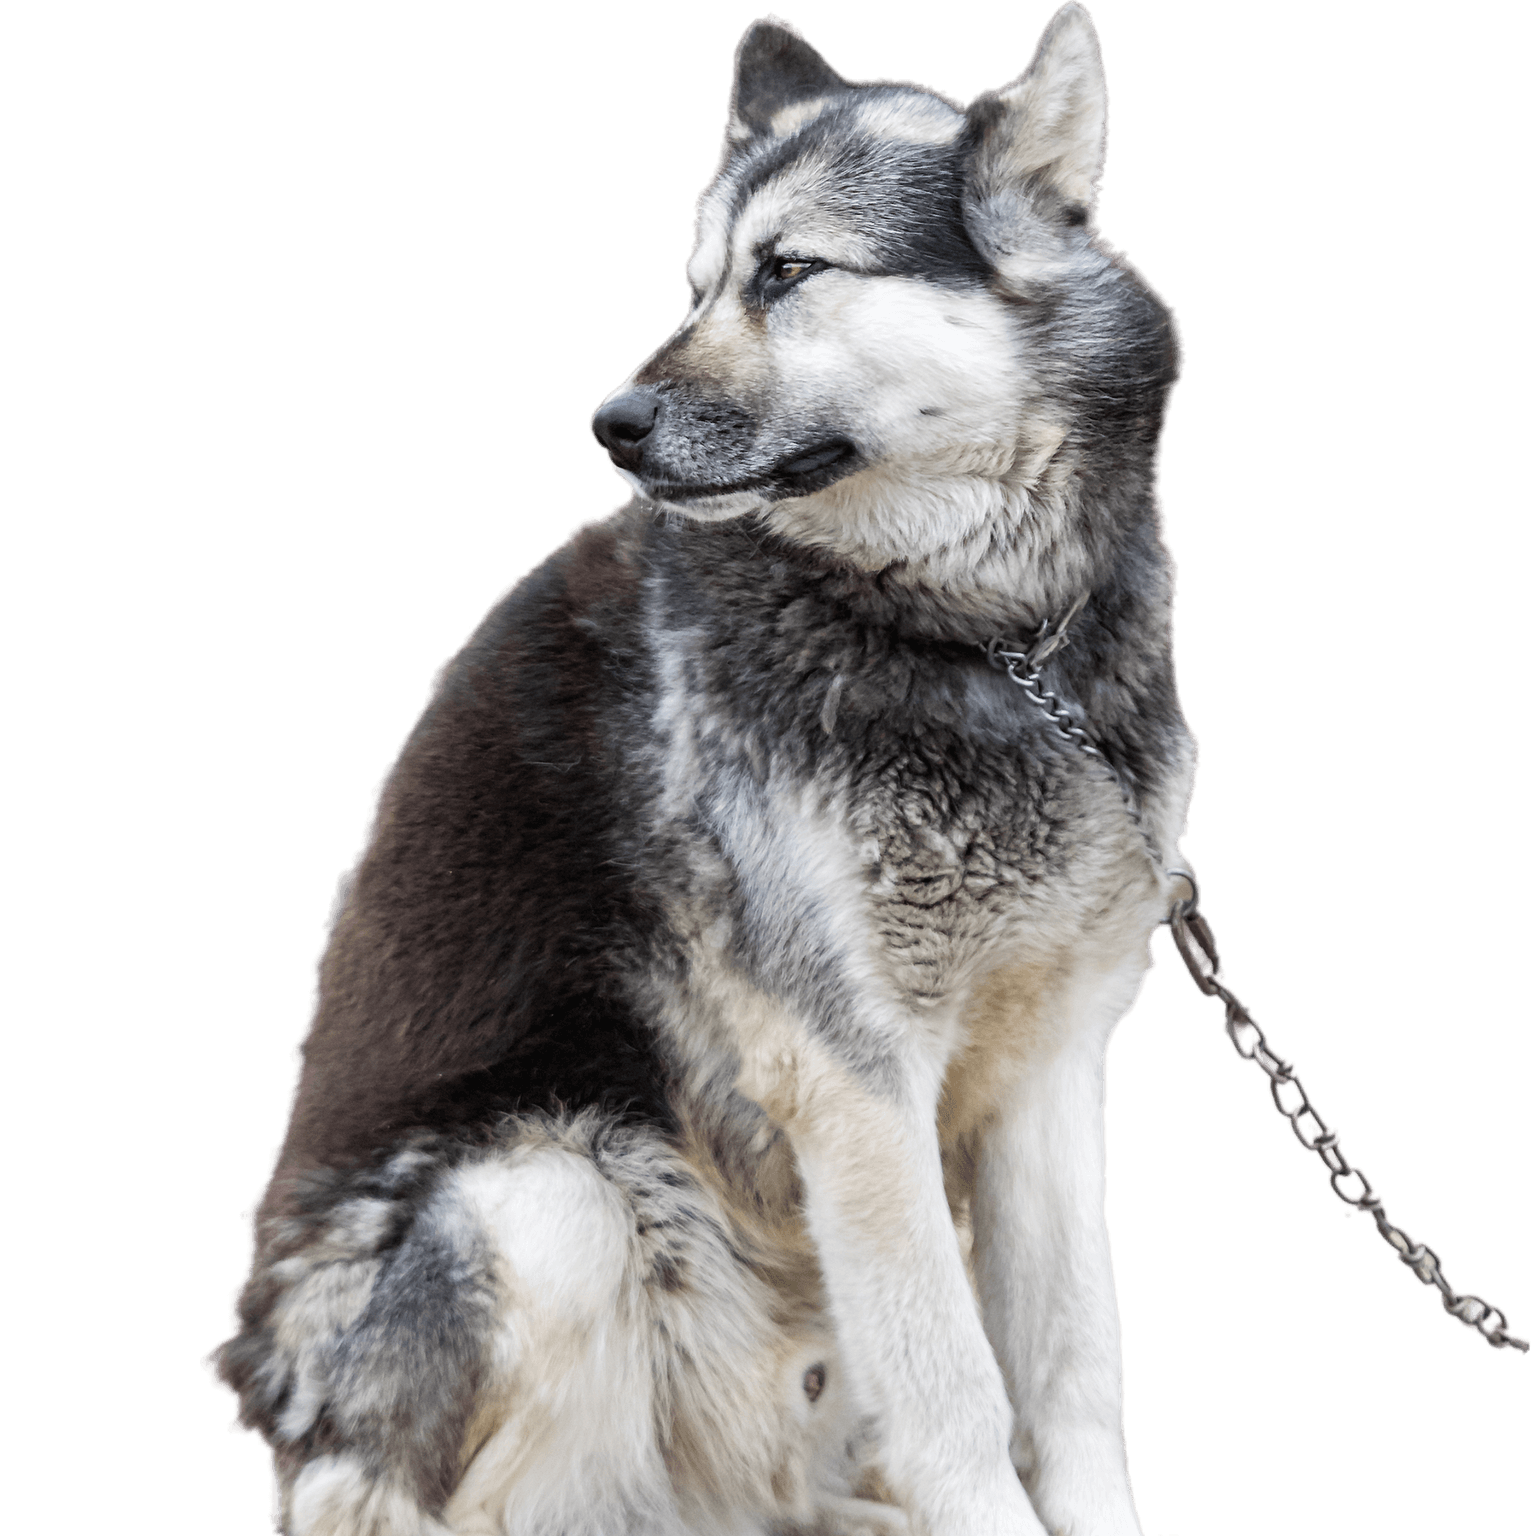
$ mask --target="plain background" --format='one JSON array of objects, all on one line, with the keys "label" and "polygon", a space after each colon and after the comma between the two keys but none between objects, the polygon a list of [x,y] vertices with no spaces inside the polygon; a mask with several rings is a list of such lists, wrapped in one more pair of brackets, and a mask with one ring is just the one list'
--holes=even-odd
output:
[{"label": "plain background", "polygon": [[[591,410],[681,319],[694,200],[714,167],[743,5],[189,4],[13,4],[0,41],[7,702],[8,1247],[9,1516],[15,1528],[251,1535],[267,1530],[268,1464],[203,1359],[229,1328],[254,1206],[281,1133],[336,879],[359,853],[379,784],[441,666],[504,588],[624,492],[587,432]],[[1098,1],[1112,112],[1100,225],[1175,308],[1184,350],[1161,462],[1167,537],[1177,562],[1180,685],[1203,755],[1188,840],[1231,975],[1406,1229],[1438,1247],[1452,1281],[1503,1304],[1516,1331],[1536,1330],[1532,1205],[1530,573],[1529,7]],[[1128,1447],[1147,1536],[1528,1531],[1536,1360],[1491,1350],[1441,1311],[1295,1144],[1160,935],[1156,970],[1110,1051],[1110,1212],[1124,1324]],[[1046,4],[822,4],[787,13],[849,78],[915,78],[962,100],[1018,74],[1050,12]]]}]

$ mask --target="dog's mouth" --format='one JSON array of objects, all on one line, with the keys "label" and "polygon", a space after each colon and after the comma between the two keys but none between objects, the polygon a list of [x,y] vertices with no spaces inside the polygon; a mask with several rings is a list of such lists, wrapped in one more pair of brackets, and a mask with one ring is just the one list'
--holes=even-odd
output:
[{"label": "dog's mouth", "polygon": [[776,476],[786,481],[806,484],[821,479],[828,471],[834,471],[857,456],[857,451],[854,444],[846,438],[837,437],[801,453],[779,466],[775,472]]},{"label": "dog's mouth", "polygon": [[[743,494],[757,494],[775,500],[807,495],[826,488],[861,466],[857,446],[846,437],[838,436],[801,450],[762,473],[724,482],[702,482],[671,480],[645,473],[630,471],[649,499],[685,504],[691,502]],[[621,469],[625,467],[616,455],[610,455]]]}]

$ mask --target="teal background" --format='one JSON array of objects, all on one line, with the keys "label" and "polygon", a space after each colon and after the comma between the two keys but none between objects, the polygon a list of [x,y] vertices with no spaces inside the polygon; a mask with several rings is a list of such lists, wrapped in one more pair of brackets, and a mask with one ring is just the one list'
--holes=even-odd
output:
[{"label": "teal background", "polygon": [[[14,4],[0,23],[0,499],[5,509],[6,774],[10,1361],[15,1527],[253,1536],[267,1528],[268,1464],[203,1361],[228,1328],[255,1204],[281,1132],[335,884],[362,847],[378,786],[441,666],[505,587],[625,492],[587,431],[591,410],[683,317],[693,203],[716,162],[735,40],[757,9],[734,3],[518,7],[494,4],[55,4]],[[1531,377],[1529,8],[1098,0],[1111,118],[1100,224],[1176,310],[1185,353],[1161,462],[1167,536],[1177,562],[1180,685],[1203,754],[1187,842],[1231,976],[1405,1228],[1438,1247],[1453,1283],[1504,1304],[1517,1331],[1536,1333],[1532,1192]],[[1110,1051],[1110,1215],[1123,1313],[1130,1464],[1147,1536],[1526,1532],[1535,1362],[1491,1351],[1454,1323],[1326,1189],[1161,937],[1156,970]],[[820,3],[787,14],[849,78],[913,78],[964,100],[1027,64],[1048,5]]]}]

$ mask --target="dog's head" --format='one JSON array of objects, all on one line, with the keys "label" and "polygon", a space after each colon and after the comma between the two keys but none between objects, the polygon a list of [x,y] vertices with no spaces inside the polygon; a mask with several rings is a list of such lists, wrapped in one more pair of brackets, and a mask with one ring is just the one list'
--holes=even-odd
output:
[{"label": "dog's head", "polygon": [[593,428],[615,463],[647,501],[700,519],[758,513],[786,536],[832,548],[869,569],[934,561],[954,573],[1017,539],[1025,523],[1041,524],[1050,484],[1150,457],[1175,361],[1167,314],[1127,268],[1096,243],[1090,221],[1103,156],[1105,97],[1097,40],[1085,12],[1070,3],[1051,22],[1028,69],[1016,82],[962,110],[925,89],[847,83],[795,34],[772,22],[757,22],[742,39],[723,166],[701,202],[698,243],[688,269],[694,300],[683,327],[598,410]]}]

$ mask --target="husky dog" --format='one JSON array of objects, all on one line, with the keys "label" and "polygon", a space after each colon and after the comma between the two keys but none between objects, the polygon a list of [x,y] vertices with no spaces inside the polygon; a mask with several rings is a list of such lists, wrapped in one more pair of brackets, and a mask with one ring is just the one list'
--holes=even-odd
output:
[{"label": "husky dog", "polygon": [[[586,1536],[909,1531],[935,1536],[1136,1533],[1122,1440],[1116,1311],[1102,1211],[1102,1069],[1108,1034],[1135,994],[1169,895],[1194,753],[1175,698],[1169,634],[1170,579],[1153,500],[1154,451],[1177,356],[1168,313],[1090,224],[1106,120],[1098,45],[1086,14],[1068,4],[1017,82],[962,109],[921,88],[847,82],[785,27],[759,22],[741,43],[725,155],[702,204],[686,322],[598,411],[593,428],[637,496],[518,585],[449,668],[386,787],[371,841],[334,927],[290,1129],[259,1217],[255,1265],[220,1369],[277,1455],[284,1529],[296,1536]],[[982,652],[997,635],[1023,643],[1076,612],[1041,681],[1103,756],[1076,752]]]}]

